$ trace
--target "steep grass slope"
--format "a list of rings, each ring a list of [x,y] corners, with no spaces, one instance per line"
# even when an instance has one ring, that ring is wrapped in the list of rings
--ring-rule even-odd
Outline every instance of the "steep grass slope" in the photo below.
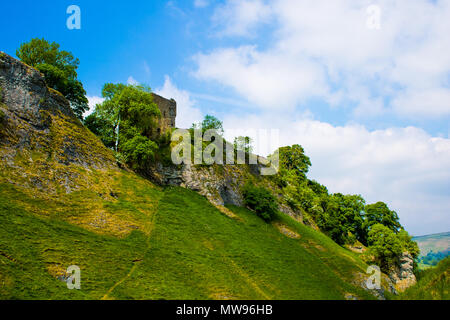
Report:
[[[283,225],[284,234],[274,225],[267,224],[246,209],[234,207],[220,210],[213,206],[203,197],[191,191],[176,187],[162,189],[131,173],[120,172],[113,174],[111,185],[118,197],[104,200],[96,190],[81,190],[66,195],[57,200],[34,196],[25,188],[4,182],[7,177],[2,176],[0,187],[0,298],[5,299],[343,299],[349,295],[369,299],[374,297],[355,284],[359,274],[364,272],[366,266],[352,253],[340,247],[323,235],[285,216],[280,216],[278,226]],[[81,290],[68,290],[65,283],[58,279],[71,264],[81,267]],[[97,213],[97,220],[92,218],[91,210]],[[128,221],[131,225],[122,225]]]

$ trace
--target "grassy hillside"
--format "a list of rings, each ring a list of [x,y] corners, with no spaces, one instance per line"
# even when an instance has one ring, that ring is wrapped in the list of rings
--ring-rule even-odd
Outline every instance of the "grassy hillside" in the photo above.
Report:
[[[440,262],[437,266],[420,272],[418,276],[418,281],[416,285],[408,289],[397,298],[404,300],[450,300],[450,296],[449,292],[450,286],[450,257],[448,257]]]
[[[234,207],[217,209],[195,192],[176,187],[163,189],[131,173],[123,171],[100,172],[92,171],[89,176],[98,178],[97,185],[53,197],[11,183],[10,177],[0,175],[0,299],[344,299],[348,294],[369,300],[373,297],[354,283],[367,268],[354,254],[340,247],[323,235],[285,216],[281,216],[275,226],[267,224],[246,209]],[[81,267],[81,290],[68,290],[65,283],[57,278],[72,264]],[[108,194],[99,193],[99,186],[105,186]]]

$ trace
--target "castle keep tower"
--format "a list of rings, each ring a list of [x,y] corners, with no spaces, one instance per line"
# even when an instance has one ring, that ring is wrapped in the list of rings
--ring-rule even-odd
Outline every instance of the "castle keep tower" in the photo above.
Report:
[[[175,122],[177,111],[177,105],[174,99],[169,100],[154,93],[153,94],[153,100],[157,105],[161,113],[161,118],[159,119],[158,134],[163,133],[172,128],[175,128]]]

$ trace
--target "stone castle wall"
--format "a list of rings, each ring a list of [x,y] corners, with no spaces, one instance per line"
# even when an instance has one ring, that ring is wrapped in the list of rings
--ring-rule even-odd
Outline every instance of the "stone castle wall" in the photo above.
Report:
[[[163,97],[153,93],[153,97],[154,101],[158,106],[161,112],[161,117],[159,120],[158,133],[162,133],[166,132],[169,128],[175,128],[176,123],[177,107],[176,101],[172,99],[167,99]]]

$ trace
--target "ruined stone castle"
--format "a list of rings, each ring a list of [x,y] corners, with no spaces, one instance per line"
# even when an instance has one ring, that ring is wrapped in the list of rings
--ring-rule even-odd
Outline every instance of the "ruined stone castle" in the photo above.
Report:
[[[177,113],[177,105],[174,99],[169,100],[163,97],[153,93],[153,100],[157,105],[161,113],[161,118],[158,120],[159,122],[157,130],[157,134],[165,133],[168,129],[175,128],[175,121]]]

